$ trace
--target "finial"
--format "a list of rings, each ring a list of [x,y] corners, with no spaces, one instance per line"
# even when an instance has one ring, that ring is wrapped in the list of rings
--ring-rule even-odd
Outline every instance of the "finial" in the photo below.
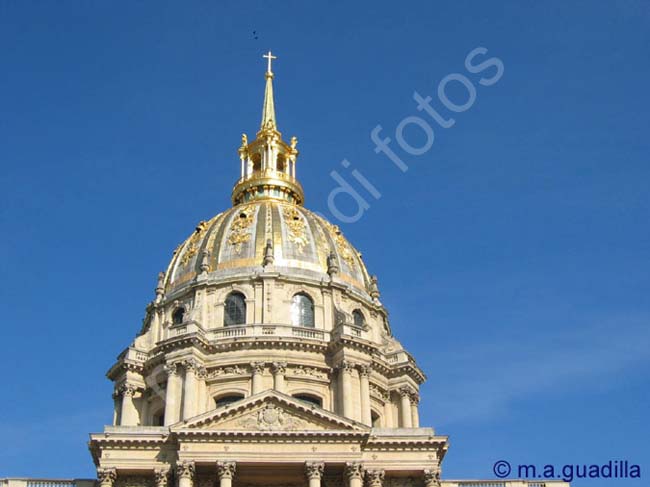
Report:
[[[272,265],[274,262],[273,246],[272,242],[269,238],[266,243],[263,262],[263,266]]]
[[[292,136],[290,140],[290,145],[292,150],[293,148],[295,151],[296,145],[297,147],[298,140],[296,136]]]
[[[375,275],[371,276],[370,287],[370,295],[372,299],[376,302],[380,301],[379,300],[380,294],[378,287],[377,281],[377,277],[378,276]]]
[[[165,275],[162,271],[158,275],[158,279],[157,284],[155,290],[156,299],[155,302],[159,302],[161,301],[164,294],[164,279]]]
[[[242,143],[242,147],[246,147],[248,144],[248,139],[247,134],[243,133],[241,139]]]
[[[262,122],[261,123],[261,130],[274,131],[276,127],[273,88],[273,74],[271,70],[271,65],[272,59],[276,59],[269,50],[269,54],[262,56],[268,59],[268,66],[266,74],[266,84],[264,98]]]
[[[330,276],[331,277],[339,273],[339,269],[338,265],[336,261],[336,257],[333,251],[332,251],[327,258],[327,272]]]
[[[201,273],[204,274],[208,272],[209,270],[209,252],[205,249],[202,254],[202,257],[200,267]]]
[[[268,60],[267,70],[266,74],[272,76],[273,76],[272,69],[272,60],[277,59],[277,57],[272,55],[271,51],[269,50],[270,51],[266,54],[262,56]]]

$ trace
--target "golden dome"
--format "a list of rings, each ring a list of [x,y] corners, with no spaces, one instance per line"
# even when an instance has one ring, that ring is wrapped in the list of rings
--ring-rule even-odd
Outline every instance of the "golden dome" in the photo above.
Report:
[[[273,90],[273,74],[269,64],[265,77],[265,90],[261,124],[255,140],[249,143],[244,133],[239,151],[241,174],[233,189],[232,197],[233,207],[207,221],[200,222],[193,234],[177,248],[169,267],[159,283],[159,289],[169,295],[200,278],[220,281],[245,278],[264,272],[274,272],[288,276],[321,281],[337,280],[368,299],[378,298],[375,279],[369,276],[359,254],[343,236],[338,227],[301,206],[304,200],[303,190],[296,177],[297,138],[292,136],[290,144],[285,143],[277,128]]]
[[[217,215],[208,221],[200,222],[193,234],[177,248],[164,278],[165,292],[169,294],[202,276],[221,280],[270,271],[292,276],[319,281],[332,278],[339,280],[368,299],[370,293],[371,279],[358,251],[346,240],[337,226],[301,206],[279,200],[268,199],[239,205]]]

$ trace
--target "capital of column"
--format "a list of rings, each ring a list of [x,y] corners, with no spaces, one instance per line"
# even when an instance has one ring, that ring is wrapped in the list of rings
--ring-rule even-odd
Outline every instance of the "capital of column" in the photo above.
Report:
[[[440,487],[441,483],[440,484],[440,479],[441,471],[439,466],[429,469],[424,469],[423,476],[425,487]]]
[[[217,461],[216,466],[217,464],[217,472],[219,480],[225,479],[231,479],[234,477],[236,470],[236,463],[233,461]]]
[[[200,366],[196,360],[192,359],[187,359],[182,362],[182,366],[184,367],[186,371],[190,371],[194,373],[198,373],[200,369]]]
[[[383,482],[385,475],[385,471],[381,469],[376,469],[372,470],[369,470],[365,472],[366,483],[368,487],[382,487]]]
[[[339,365],[338,367],[342,373],[345,373],[352,374],[356,367],[356,364],[352,362],[348,361],[342,361]]]
[[[403,387],[398,390],[398,391],[400,395],[402,398],[407,397],[409,400],[410,402],[413,392],[413,390],[409,387]]]
[[[420,395],[416,392],[412,392],[410,396],[411,404],[414,405],[418,405],[420,401]]]
[[[348,480],[357,479],[362,479],[364,470],[362,462],[346,462],[344,472],[345,475]]]
[[[110,467],[106,468],[102,467],[97,467],[97,477],[99,481],[102,486],[111,486],[115,481],[117,477],[117,472],[116,468]]]
[[[156,487],[167,487],[169,483],[170,473],[170,469],[167,465],[167,467],[158,468],[154,470],[154,474]]]
[[[192,479],[194,475],[195,471],[195,463],[192,461],[182,461],[176,465],[176,474],[179,479],[183,478],[187,478]]]
[[[123,384],[117,388],[117,393],[122,396],[133,397],[137,391],[137,387],[134,385],[129,383],[125,383]]]
[[[324,472],[324,462],[306,462],[305,467],[305,472],[308,479],[320,479]]]
[[[273,374],[277,374],[284,375],[286,374],[286,370],[287,364],[286,362],[273,362],[272,367]]]
[[[370,366],[369,366],[365,364],[357,364],[356,368],[357,368],[360,377],[365,377],[365,378],[369,377],[370,373]]]
[[[165,373],[169,376],[179,375],[180,373],[180,369],[178,361],[173,363],[169,363],[165,364],[163,368]]]
[[[253,374],[259,374],[263,373],[265,365],[265,363],[263,362],[251,362],[250,365]]]

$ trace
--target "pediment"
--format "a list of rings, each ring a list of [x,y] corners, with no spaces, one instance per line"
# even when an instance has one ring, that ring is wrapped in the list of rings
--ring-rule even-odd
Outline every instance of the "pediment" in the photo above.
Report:
[[[217,409],[172,426],[172,431],[238,431],[272,432],[277,431],[325,431],[329,430],[362,432],[369,431],[369,427],[327,411],[314,405],[307,404],[286,395],[270,390]]]

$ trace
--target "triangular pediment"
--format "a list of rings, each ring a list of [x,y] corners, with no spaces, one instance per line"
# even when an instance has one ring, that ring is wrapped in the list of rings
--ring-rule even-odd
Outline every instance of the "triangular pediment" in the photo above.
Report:
[[[327,411],[314,405],[308,404],[286,395],[273,390],[269,390],[261,393],[176,424],[171,427],[172,431],[243,431],[267,432],[280,431],[338,431],[363,432],[370,431],[369,427]]]

